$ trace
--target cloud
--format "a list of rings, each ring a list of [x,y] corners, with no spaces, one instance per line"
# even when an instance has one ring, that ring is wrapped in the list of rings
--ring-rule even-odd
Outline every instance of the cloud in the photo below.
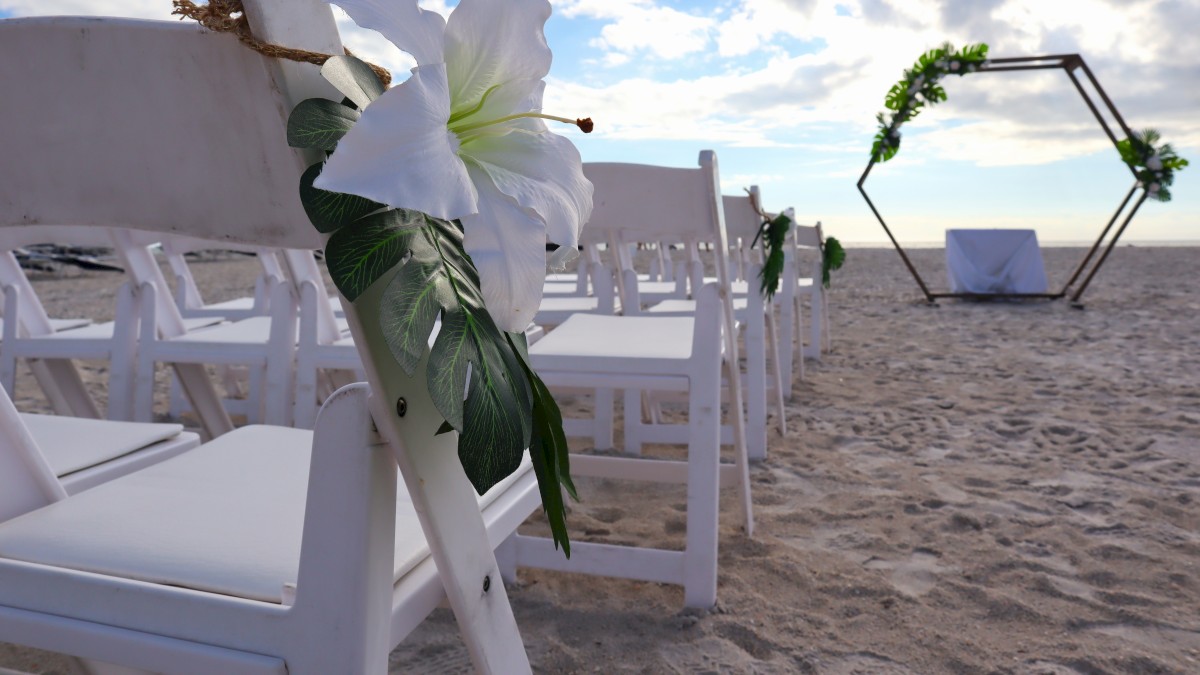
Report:
[[[924,50],[945,42],[988,41],[993,56],[1081,52],[1132,127],[1156,126],[1178,146],[1200,147],[1200,72],[1193,66],[1200,58],[1200,42],[1189,37],[1190,26],[1200,25],[1200,3],[1188,0],[1121,2],[1114,0],[983,0],[969,3],[958,0],[739,0],[709,14],[716,55],[706,50],[703,65],[661,81],[616,70],[586,83],[551,83],[547,107],[586,111],[598,120],[597,133],[625,139],[670,139],[762,147],[820,145],[827,148],[853,136],[867,146],[886,91]],[[916,125],[906,131],[906,144],[923,143],[937,156],[985,164],[1039,164],[1092,154],[1109,144],[1064,73],[978,74],[946,81],[950,101],[924,113]],[[624,16],[662,10],[652,0],[560,0],[563,11],[601,21],[604,29],[628,30]],[[611,66],[623,66],[649,35],[623,43],[605,38],[594,45],[609,54]],[[673,46],[678,53],[697,49],[702,31],[697,27],[694,44]]]
[[[0,0],[0,11],[8,12],[15,16],[29,16],[50,15],[103,16],[173,20],[178,18],[171,16],[171,3],[157,0]]]
[[[731,175],[722,175],[720,179],[722,192],[728,195],[738,195],[743,194],[743,189],[752,186],[766,186],[772,184],[778,184],[788,178],[781,174],[733,174]]]
[[[607,53],[602,61],[610,65],[622,65],[634,54],[650,55],[662,59],[675,59],[704,50],[711,41],[710,33],[717,23],[712,17],[684,12],[670,7],[657,5],[651,0],[559,0],[554,3],[557,12],[566,18],[583,18],[607,20],[597,37],[591,40],[590,45]]]

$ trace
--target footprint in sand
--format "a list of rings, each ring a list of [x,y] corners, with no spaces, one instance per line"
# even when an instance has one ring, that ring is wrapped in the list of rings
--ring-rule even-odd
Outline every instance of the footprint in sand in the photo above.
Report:
[[[916,549],[907,561],[891,561],[875,558],[869,560],[862,565],[868,569],[891,570],[890,582],[900,592],[911,597],[918,597],[931,591],[937,584],[939,574],[950,571],[951,568],[939,565],[939,554],[930,550]]]

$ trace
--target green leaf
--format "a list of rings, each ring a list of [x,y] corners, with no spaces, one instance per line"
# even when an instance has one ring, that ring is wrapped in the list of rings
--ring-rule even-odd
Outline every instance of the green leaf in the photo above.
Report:
[[[408,248],[408,242],[416,231],[416,227],[424,221],[424,215],[417,212],[400,209],[394,209],[360,219],[351,227],[345,227],[336,231],[329,239],[326,246],[326,260],[332,280],[347,300],[353,301],[368,287],[402,260]]]
[[[579,497],[570,475],[569,462],[569,450],[563,429],[561,413],[549,390],[532,369],[528,359],[527,347],[524,334],[508,333],[509,339],[522,359],[522,366],[532,388],[533,400],[533,426],[530,445],[530,454],[538,484],[543,506],[556,548],[561,545],[566,556],[570,558],[570,544],[566,524],[566,510],[562,495],[562,488],[577,502]]]
[[[302,205],[315,228],[322,233],[330,233],[386,206],[360,196],[323,190],[312,185],[323,169],[324,161],[310,166],[301,177],[300,188],[300,197]]]
[[[381,80],[366,63],[354,57],[346,55],[336,55],[329,58],[321,68],[321,75],[350,100],[361,110],[381,95],[386,89]]]
[[[792,221],[785,213],[781,213],[774,219],[763,224],[765,230],[764,245],[766,255],[763,266],[760,272],[760,293],[771,299],[778,290],[785,263],[784,248],[787,233],[790,229]]]
[[[428,384],[435,406],[451,425],[460,430],[458,453],[468,477],[480,495],[516,469],[530,439],[532,404],[527,383],[519,361],[485,309],[457,307],[444,311],[442,326],[431,353]]]
[[[833,237],[827,237],[822,247],[822,283],[825,288],[830,288],[831,271],[840,269],[844,263],[846,257],[846,253],[839,240]]]
[[[359,112],[339,103],[319,98],[305,99],[292,110],[287,123],[287,141],[291,147],[302,148],[310,148],[328,151],[334,150],[339,140],[349,131],[360,116]]]
[[[414,253],[391,280],[384,292],[380,314],[380,326],[391,353],[407,374],[412,376],[418,363],[426,351],[429,336],[443,307],[452,306],[454,302],[454,292],[443,267],[438,260],[421,260]]]

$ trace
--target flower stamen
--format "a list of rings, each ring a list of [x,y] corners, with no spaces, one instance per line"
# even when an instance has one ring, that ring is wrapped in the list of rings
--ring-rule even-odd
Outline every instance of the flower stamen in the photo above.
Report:
[[[465,133],[519,119],[526,118],[540,118],[577,126],[585,133],[590,133],[594,127],[591,118],[572,119],[535,112],[526,112],[506,116],[491,120],[483,121],[452,128],[453,132],[460,135]]]

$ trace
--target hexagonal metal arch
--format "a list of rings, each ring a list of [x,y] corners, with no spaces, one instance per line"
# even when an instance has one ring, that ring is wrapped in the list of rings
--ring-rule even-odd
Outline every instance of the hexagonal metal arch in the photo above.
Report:
[[[1020,293],[994,294],[931,292],[866,192],[863,185],[877,161],[873,155],[857,184],[858,189],[883,228],[928,301],[932,303],[938,298],[1012,298],[1059,299],[1071,293],[1071,302],[1077,303],[1095,275],[1107,258],[1148,195],[1144,190],[1128,212],[1125,212],[1140,186],[1135,173],[1133,185],[1088,252],[1059,292],[1051,293]],[[1075,71],[1080,71],[1094,88],[1104,106],[1115,120],[1127,138],[1132,136],[1132,132],[1090,69],[1079,54],[1057,55],[992,59],[979,66],[977,73],[989,72],[1062,69],[1070,79],[1105,133],[1117,148],[1119,140],[1082,83]],[[1096,254],[1119,219],[1120,225],[1100,256],[1096,259]],[[1086,270],[1084,281],[1072,292],[1072,287]]]

